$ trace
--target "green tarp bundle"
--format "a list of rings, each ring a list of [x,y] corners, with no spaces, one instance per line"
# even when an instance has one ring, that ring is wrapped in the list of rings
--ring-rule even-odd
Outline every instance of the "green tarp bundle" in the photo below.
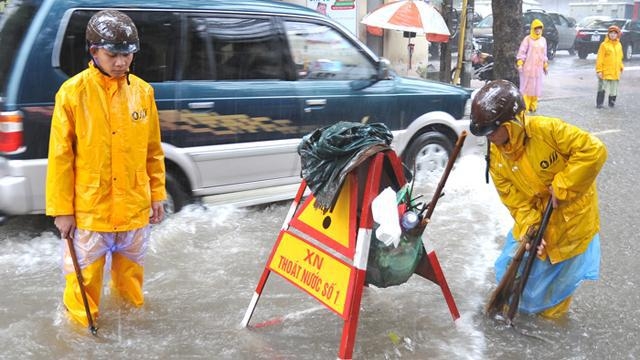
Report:
[[[387,126],[381,123],[365,124],[350,122],[339,122],[334,125],[316,130],[303,137],[298,149],[301,159],[301,175],[316,198],[316,207],[326,211],[332,207],[346,175],[353,169],[355,160],[360,159],[359,155],[373,147],[381,147],[378,151],[388,149],[393,137]]]

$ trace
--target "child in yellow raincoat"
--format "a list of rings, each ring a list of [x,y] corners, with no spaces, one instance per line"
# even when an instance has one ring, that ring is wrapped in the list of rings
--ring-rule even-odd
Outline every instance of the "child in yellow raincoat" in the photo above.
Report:
[[[136,306],[143,305],[143,261],[150,233],[149,223],[158,223],[164,217],[163,201],[166,197],[164,155],[161,146],[159,121],[152,86],[128,72],[135,52],[139,51],[139,41],[136,26],[128,16],[114,9],[96,12],[87,25],[86,40],[92,60],[88,68],[65,82],[57,92],[50,135],[46,188],[46,214],[55,217],[55,224],[64,240],[71,237],[82,273],[91,316],[94,320],[98,315],[103,279],[103,269],[109,255],[111,260],[111,285],[115,292]],[[69,249],[65,241],[63,259],[63,270],[66,280],[63,302],[71,318],[85,326],[89,324]]]
[[[598,78],[598,88],[596,102],[596,107],[602,109],[605,96],[605,92],[608,92],[608,107],[614,107],[616,101],[620,76],[624,69],[623,58],[623,50],[620,41],[620,27],[613,25],[608,28],[608,34],[604,41],[600,44],[596,60],[596,71]]]

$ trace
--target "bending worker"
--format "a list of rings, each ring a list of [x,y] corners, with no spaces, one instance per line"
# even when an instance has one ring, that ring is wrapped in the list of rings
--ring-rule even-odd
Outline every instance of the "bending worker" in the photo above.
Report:
[[[143,306],[143,261],[150,234],[150,223],[159,223],[164,216],[163,201],[166,197],[164,155],[161,146],[159,123],[153,89],[150,85],[128,71],[135,54],[140,49],[136,26],[128,16],[118,11],[108,10],[96,13],[89,21],[86,31],[86,40],[91,59],[87,69],[67,80],[57,92],[51,128],[47,173],[46,214],[55,217],[55,223],[63,239],[72,238],[82,272],[92,318],[97,318],[103,282],[103,270],[107,255],[111,255],[111,285],[115,293],[136,306]],[[69,250],[64,241],[63,263],[66,285],[63,296],[64,305],[73,319],[86,326],[88,322]]]
[[[596,178],[607,158],[606,148],[598,138],[557,118],[525,115],[525,105],[521,93],[515,85],[505,80],[497,80],[487,84],[480,89],[472,101],[470,132],[477,136],[486,136],[490,143],[490,150],[487,158],[489,171],[500,198],[514,219],[514,225],[508,235],[502,252],[496,262],[496,277],[499,282],[529,228],[539,226],[547,201],[553,201],[554,210],[544,234],[542,244],[538,249],[538,258],[535,262],[520,301],[519,312],[538,313],[547,318],[559,318],[568,311],[573,293],[584,279],[596,280],[599,276],[600,245],[599,234],[599,215],[596,186]]]

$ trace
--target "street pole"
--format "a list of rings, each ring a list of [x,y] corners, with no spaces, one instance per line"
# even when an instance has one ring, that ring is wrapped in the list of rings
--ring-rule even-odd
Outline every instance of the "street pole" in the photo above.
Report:
[[[464,40],[464,48],[463,71],[461,79],[461,86],[470,87],[472,72],[472,64],[470,60],[472,58],[473,44],[473,27],[474,11],[474,0],[465,0],[463,12],[465,15],[464,21],[465,25]],[[461,53],[459,49],[458,53],[460,57]]]

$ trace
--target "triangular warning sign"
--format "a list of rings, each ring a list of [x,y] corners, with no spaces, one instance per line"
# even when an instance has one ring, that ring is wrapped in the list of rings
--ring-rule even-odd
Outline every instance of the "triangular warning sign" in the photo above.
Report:
[[[314,196],[310,195],[289,224],[298,230],[306,234],[348,257],[352,257],[355,249],[356,229],[357,199],[357,182],[351,173],[345,180],[339,194],[334,207],[331,211],[324,212],[314,206],[316,200]]]

